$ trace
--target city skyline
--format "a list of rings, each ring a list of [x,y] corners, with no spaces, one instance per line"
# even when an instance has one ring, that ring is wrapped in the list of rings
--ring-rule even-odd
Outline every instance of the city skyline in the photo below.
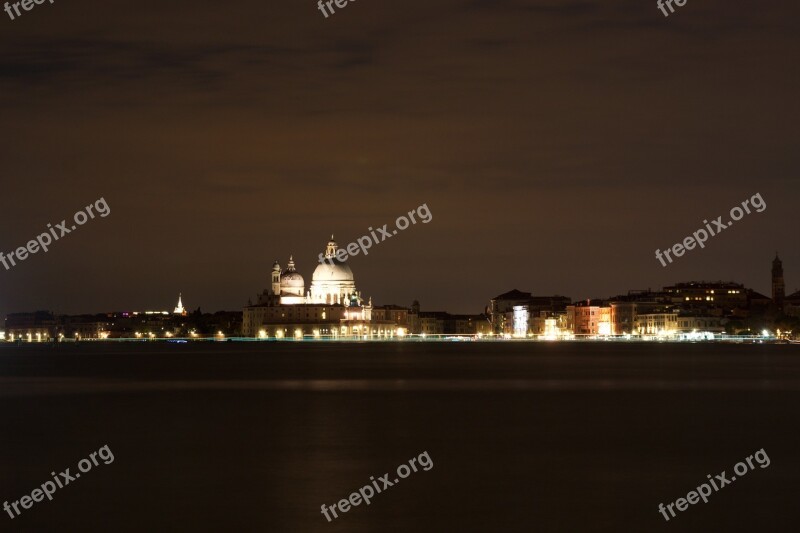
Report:
[[[678,280],[663,285],[643,287],[629,287],[611,294],[579,297],[569,293],[534,291],[528,286],[511,286],[499,287],[492,295],[518,290],[528,292],[534,296],[559,296],[568,298],[573,304],[588,301],[609,301],[619,297],[642,291],[657,293],[661,292],[667,287],[685,284],[702,284],[725,283],[738,284],[747,289],[772,299],[772,287],[763,291],[738,279],[692,279]],[[118,306],[100,310],[81,310],[74,312],[59,312],[51,308],[31,309],[17,309],[0,315],[4,316],[9,313],[28,313],[42,311],[52,312],[57,315],[88,315],[110,313],[177,313],[179,308],[185,313],[191,313],[200,308],[204,313],[227,312],[237,312],[242,308],[252,305],[252,294],[248,296],[246,303],[238,307],[223,309],[205,308],[201,305],[190,304],[184,311],[183,301],[184,291],[178,291],[177,304],[172,312],[167,309],[173,305],[160,303],[138,307],[122,307]],[[425,310],[435,309],[453,314],[481,314],[486,308],[485,303],[483,307],[470,309],[466,311],[439,306],[424,305]],[[398,305],[409,309],[414,301],[425,303],[425,297],[414,296],[407,301],[376,301],[375,305]],[[788,297],[800,292],[800,287],[794,287],[784,282],[784,295]],[[290,254],[287,268],[283,268],[278,272],[285,272],[289,269],[295,270],[294,254]],[[784,281],[786,268],[782,257],[776,251],[775,257],[781,260]],[[281,262],[277,258],[273,264],[273,269]],[[327,265],[325,258],[317,265]],[[495,296],[487,296],[484,301],[488,301]],[[365,298],[372,299],[371,294],[366,294]],[[302,265],[298,272],[303,273]],[[360,295],[364,291],[358,291]]]

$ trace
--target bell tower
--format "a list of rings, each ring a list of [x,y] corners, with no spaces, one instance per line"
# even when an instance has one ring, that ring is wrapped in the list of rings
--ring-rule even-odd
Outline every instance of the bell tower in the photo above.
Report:
[[[271,276],[271,280],[272,292],[275,296],[280,294],[280,284],[281,268],[277,260],[276,260],[273,265]]]
[[[785,293],[785,286],[783,274],[782,262],[779,258],[777,252],[772,264],[772,298],[775,306],[779,312],[783,312]]]

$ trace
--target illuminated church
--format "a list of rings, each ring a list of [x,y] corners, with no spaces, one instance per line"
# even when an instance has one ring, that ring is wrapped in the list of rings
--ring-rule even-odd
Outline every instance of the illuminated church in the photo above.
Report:
[[[351,306],[359,306],[363,304],[359,293],[356,289],[352,271],[346,263],[336,258],[338,246],[332,235],[327,245],[323,260],[316,268],[313,274],[310,290],[306,291],[304,279],[296,270],[295,263],[291,255],[286,269],[282,271],[277,260],[273,265],[271,280],[271,291],[265,291],[266,301],[272,296],[272,302],[276,299],[282,305],[311,304],[341,304]]]
[[[332,235],[320,260],[313,273],[310,287],[306,288],[304,277],[298,272],[294,258],[290,256],[286,268],[282,269],[278,261],[273,264],[269,288],[258,295],[256,304],[250,302],[243,312],[243,335],[248,337],[275,338],[333,337],[392,336],[397,332],[390,324],[372,320],[372,300],[365,302],[356,287],[352,270],[347,264],[336,257],[338,246]]]

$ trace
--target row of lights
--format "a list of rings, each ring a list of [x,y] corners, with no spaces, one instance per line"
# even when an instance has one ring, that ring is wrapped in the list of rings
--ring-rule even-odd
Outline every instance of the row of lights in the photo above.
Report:
[[[36,342],[42,342],[43,338],[41,331],[34,334],[30,333],[20,335],[10,334],[8,338],[9,343],[18,340],[25,339],[29,342],[34,342],[34,336]],[[152,339],[156,338],[156,334],[152,332],[143,333],[138,331],[134,333],[136,338],[148,338]],[[109,338],[111,332],[105,331],[101,331],[97,333],[97,338],[104,340]],[[192,338],[197,338],[198,334],[195,330],[191,330],[189,334]],[[6,335],[4,331],[0,331],[0,341],[6,340]],[[174,333],[170,332],[166,332],[164,337],[169,338],[174,338]],[[215,336],[224,338],[225,334],[219,330]],[[59,333],[57,338],[61,341],[66,337],[63,333]],[[76,340],[80,340],[81,336],[79,332],[75,332],[74,336]],[[49,338],[49,334],[45,339]]]
[[[305,337],[302,329],[298,328],[294,332],[294,339],[301,339]],[[265,339],[269,338],[266,330],[260,329],[257,336],[260,339]],[[406,328],[397,328],[395,334],[399,337],[404,337],[406,334]],[[279,330],[276,331],[275,337],[279,339],[285,338],[286,334],[286,330]],[[321,333],[319,329],[314,329],[312,332],[314,338],[321,338]],[[353,332],[357,334],[359,331],[359,326],[353,327]],[[342,334],[346,335],[346,326],[342,326]]]

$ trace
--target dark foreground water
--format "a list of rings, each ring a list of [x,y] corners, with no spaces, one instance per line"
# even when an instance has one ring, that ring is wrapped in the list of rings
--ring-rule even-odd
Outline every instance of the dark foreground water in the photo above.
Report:
[[[115,461],[97,466],[16,518],[0,513],[0,531],[140,532],[218,531],[341,532],[583,531],[636,532],[797,531],[800,509],[800,347],[780,345],[573,343],[289,343],[97,344],[0,348],[0,502],[18,500],[69,467],[73,476],[80,460],[107,444]],[[755,469],[666,522],[657,506],[673,502],[723,470],[730,480],[735,464],[763,448],[770,466]],[[419,471],[328,523],[320,511],[388,472],[393,483],[398,466],[427,451],[434,468]]]

